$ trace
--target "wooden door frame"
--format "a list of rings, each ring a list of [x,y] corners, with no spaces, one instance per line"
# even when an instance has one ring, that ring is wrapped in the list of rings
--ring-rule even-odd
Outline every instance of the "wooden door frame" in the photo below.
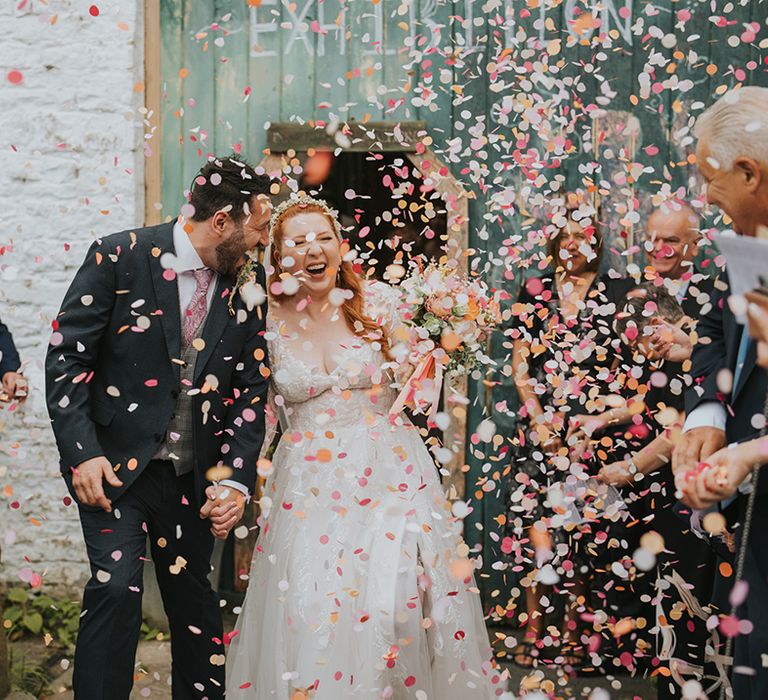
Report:
[[[144,76],[144,95],[145,99],[144,130],[141,147],[144,153],[144,225],[153,225],[162,222],[161,212],[154,204],[162,201],[162,185],[161,88],[162,84],[161,65],[161,51],[160,0],[144,0],[143,6]]]

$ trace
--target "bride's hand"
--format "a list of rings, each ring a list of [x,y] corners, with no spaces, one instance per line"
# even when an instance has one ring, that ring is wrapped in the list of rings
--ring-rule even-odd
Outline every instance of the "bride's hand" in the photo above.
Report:
[[[402,362],[393,362],[394,368],[394,377],[396,384],[400,387],[404,386],[415,370],[415,366],[406,360]]]

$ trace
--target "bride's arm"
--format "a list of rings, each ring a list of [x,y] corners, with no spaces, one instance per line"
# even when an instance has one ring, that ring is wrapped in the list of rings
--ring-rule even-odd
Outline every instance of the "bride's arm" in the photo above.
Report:
[[[265,436],[259,456],[259,460],[263,459],[267,459],[271,460],[277,444],[282,434],[282,429],[279,420],[280,413],[277,405],[276,396],[273,383],[270,381],[268,388],[267,401],[265,408]]]

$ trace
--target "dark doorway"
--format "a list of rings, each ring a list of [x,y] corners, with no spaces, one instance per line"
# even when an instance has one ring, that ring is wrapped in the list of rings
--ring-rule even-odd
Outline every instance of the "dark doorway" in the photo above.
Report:
[[[436,260],[441,257],[447,234],[447,215],[441,198],[432,186],[425,184],[422,174],[411,162],[405,153],[391,152],[380,153],[346,152],[335,155],[328,150],[308,154],[300,181],[301,188],[317,197],[324,199],[339,212],[340,220],[351,243],[367,261],[369,268],[367,274],[381,280],[391,279],[387,269],[395,263],[407,268],[408,259],[420,256]]]

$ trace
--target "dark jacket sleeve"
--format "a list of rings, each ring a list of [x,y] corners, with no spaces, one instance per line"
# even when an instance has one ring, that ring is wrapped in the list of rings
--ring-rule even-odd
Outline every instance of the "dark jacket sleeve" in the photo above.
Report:
[[[686,413],[690,414],[696,407],[705,402],[712,401],[723,403],[724,397],[717,385],[717,377],[720,370],[725,367],[727,354],[725,332],[723,322],[724,306],[727,302],[729,291],[720,285],[712,288],[711,297],[711,308],[698,319],[696,327],[698,342],[693,346],[691,375],[693,379],[693,385],[686,393],[685,402]],[[723,282],[727,282],[727,278],[723,277]]]
[[[11,334],[8,328],[0,320],[0,381],[7,372],[15,372],[20,368],[21,362]]]
[[[105,241],[93,243],[67,291],[56,319],[46,357],[46,394],[48,410],[61,458],[62,470],[66,470],[88,459],[105,454],[97,439],[95,427],[90,417],[90,404],[88,384],[95,367],[101,341],[110,321],[115,298],[115,283],[114,264],[109,246]]]
[[[265,412],[270,372],[267,343],[264,336],[266,327],[267,301],[250,312],[251,330],[242,349],[232,383],[234,402],[228,409],[222,458],[223,463],[233,467],[233,473],[230,479],[244,485],[251,493],[255,493],[256,477],[256,465],[265,435]],[[256,281],[266,289],[264,268],[259,266]]]

